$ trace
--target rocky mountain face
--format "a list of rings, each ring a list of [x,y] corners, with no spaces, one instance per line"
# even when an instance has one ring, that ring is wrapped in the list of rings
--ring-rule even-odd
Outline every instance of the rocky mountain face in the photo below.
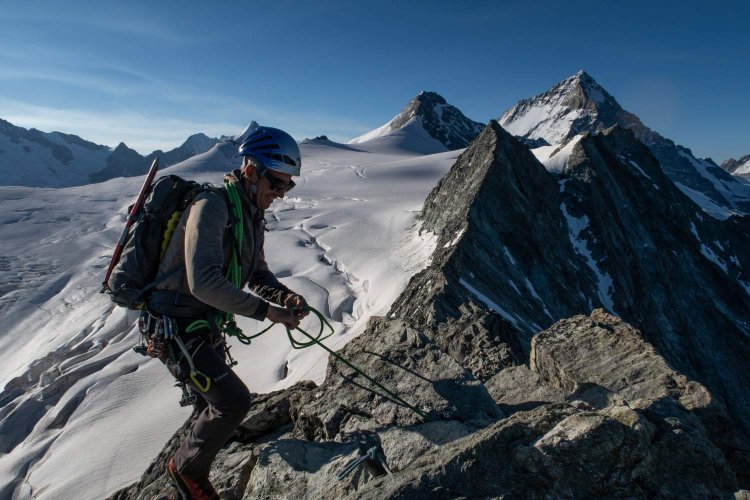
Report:
[[[398,316],[413,318],[420,325],[439,324],[459,318],[460,305],[477,300],[497,311],[528,349],[532,335],[560,319],[603,307],[635,325],[674,367],[705,384],[735,410],[739,419],[750,415],[750,403],[741,386],[750,369],[750,319],[750,217],[734,217],[723,222],[706,216],[665,176],[653,154],[628,130],[617,127],[600,134],[584,136],[570,155],[567,170],[559,177],[547,171],[523,145],[493,121],[427,198],[423,212],[424,228],[441,236],[431,266],[412,279],[420,285],[407,290],[393,308]]]
[[[731,158],[721,163],[721,168],[731,174],[738,175],[746,176],[750,176],[750,155],[746,155],[737,160]]]
[[[58,132],[45,133],[34,129],[28,130],[0,119],[0,185],[17,185],[37,187],[65,187],[105,181],[117,177],[137,176],[145,173],[155,157],[159,155],[162,166],[172,165],[208,150],[221,140],[200,133],[191,136],[179,147],[166,152],[158,150],[144,157],[121,142],[114,150],[85,140],[77,136]]]
[[[34,129],[29,130],[14,125],[7,121],[0,119],[0,184],[51,187],[85,184],[89,181],[89,177],[97,168],[101,168],[110,154],[109,148],[86,141],[76,136],[57,132],[47,133]]]
[[[447,103],[443,97],[433,92],[422,91],[405,106],[396,117],[383,126],[348,142],[352,144],[360,143],[398,131],[410,124],[415,122],[419,124],[429,136],[438,141],[449,150],[461,149],[466,147],[480,132],[484,125],[469,119],[457,108]]]
[[[207,151],[216,144],[220,142],[220,139],[210,138],[201,133],[190,136],[180,147],[166,152],[159,149],[144,157],[121,142],[107,159],[105,168],[91,175],[91,181],[96,182],[101,182],[112,178],[145,175],[156,156],[160,158],[160,165],[164,167],[176,164],[203,152]]]
[[[532,98],[523,100],[503,114],[498,122],[512,134],[533,141],[544,141],[554,147],[551,156],[565,150],[565,146],[585,132],[593,133],[617,125],[631,130],[640,141],[647,145],[669,178],[687,195],[702,206],[710,215],[723,219],[734,213],[750,214],[750,186],[739,182],[711,161],[696,158],[689,149],[679,145],[646,127],[637,116],[623,109],[609,93],[583,70],[556,85],[548,91]]]
[[[436,233],[439,241],[429,266],[413,278],[386,317],[372,319],[366,331],[343,348],[339,353],[422,411],[426,418],[367,389],[368,381],[333,357],[324,384],[301,383],[284,391],[259,396],[244,423],[213,465],[211,478],[226,498],[319,497],[380,498],[532,497],[723,498],[750,487],[750,404],[744,382],[750,374],[750,307],[748,220],[737,216],[722,222],[708,217],[666,177],[654,155],[629,130],[617,127],[580,138],[562,175],[551,174],[524,145],[492,121],[459,159],[425,201],[421,228]],[[163,476],[165,463],[190,425],[188,420],[138,482],[112,498],[166,498],[171,491]]]

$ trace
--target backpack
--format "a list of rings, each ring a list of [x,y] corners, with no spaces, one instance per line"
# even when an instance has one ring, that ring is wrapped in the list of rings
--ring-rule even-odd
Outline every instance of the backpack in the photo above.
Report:
[[[210,185],[203,185],[191,180],[186,180],[176,175],[168,175],[159,178],[150,188],[150,192],[142,206],[136,213],[133,224],[129,227],[121,255],[106,283],[105,290],[116,305],[133,309],[141,309],[148,291],[157,284],[170,276],[175,271],[157,276],[160,262],[168,246],[175,229],[184,211],[200,192],[213,189]]]

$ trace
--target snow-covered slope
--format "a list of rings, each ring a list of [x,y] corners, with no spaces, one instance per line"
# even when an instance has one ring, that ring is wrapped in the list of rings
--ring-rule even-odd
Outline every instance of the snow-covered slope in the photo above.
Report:
[[[145,157],[121,143],[114,149],[84,140],[77,136],[58,132],[45,133],[34,129],[28,130],[0,119],[0,185],[7,186],[51,187],[69,187],[104,181],[118,177],[140,175],[146,172],[155,157],[159,155],[162,165],[172,165],[210,149],[220,139],[210,138],[201,133],[192,135],[179,147],[166,152],[158,150]]]
[[[0,185],[20,185],[50,187],[78,185],[90,182],[90,175],[104,167],[112,151],[107,147],[89,142],[72,135],[63,134],[58,132],[46,133],[34,129],[28,130],[0,119]]]
[[[738,160],[732,159],[727,160],[721,164],[721,167],[729,173],[735,175],[745,176],[750,175],[750,155],[746,155],[739,158]]]
[[[712,162],[694,157],[689,149],[678,145],[646,127],[637,116],[623,109],[609,93],[584,71],[580,72],[555,85],[548,91],[529,99],[524,99],[503,114],[499,119],[500,124],[512,134],[524,140],[534,151],[540,161],[552,171],[559,171],[563,169],[574,143],[580,139],[581,134],[598,132],[616,125],[632,130],[638,139],[645,143],[660,162],[664,171],[681,190],[713,217],[724,219],[735,213],[750,213],[750,187],[734,178]]]
[[[110,254],[124,222],[124,211],[139,189],[142,178],[120,178],[99,184],[63,189],[0,187],[0,343],[1,384],[0,413],[0,498],[101,498],[136,479],[189,412],[178,406],[179,392],[160,363],[143,358],[132,351],[138,336],[129,314],[111,305],[107,297],[97,293]],[[376,148],[370,142],[353,147],[317,140],[302,144],[303,172],[296,189],[266,212],[270,230],[266,250],[271,268],[292,288],[299,291],[331,320],[337,334],[326,343],[337,349],[360,332],[371,315],[385,312],[413,273],[425,265],[434,245],[428,233],[416,234],[415,217],[429,191],[456,160],[459,151],[417,157],[411,152],[398,153],[397,139],[383,138]],[[234,345],[233,354],[240,362],[237,371],[253,392],[263,392],[283,388],[301,379],[323,380],[328,356],[320,349],[292,350],[282,329],[272,331],[248,346]],[[203,181],[220,182],[222,173],[236,166],[235,146],[228,142],[163,171]],[[240,326],[249,334],[260,330],[258,323],[240,318]]]
[[[398,147],[425,154],[464,148],[476,137],[483,128],[483,124],[471,120],[464,116],[462,112],[446,102],[444,98],[437,93],[422,91],[414,98],[389,122],[348,142],[350,144],[359,144],[394,135],[398,136]]]

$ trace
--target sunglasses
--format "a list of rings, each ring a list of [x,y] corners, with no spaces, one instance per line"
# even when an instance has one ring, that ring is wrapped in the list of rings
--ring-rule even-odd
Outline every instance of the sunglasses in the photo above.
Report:
[[[266,171],[261,175],[269,182],[271,190],[276,192],[283,193],[289,192],[291,190],[296,186],[295,182],[293,180],[285,181],[281,180],[270,174]]]

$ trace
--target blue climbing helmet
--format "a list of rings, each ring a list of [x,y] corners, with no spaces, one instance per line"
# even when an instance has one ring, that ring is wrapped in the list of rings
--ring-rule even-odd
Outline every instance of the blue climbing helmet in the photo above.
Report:
[[[247,136],[243,138],[239,148],[239,155],[254,158],[263,168],[296,176],[300,176],[301,164],[301,156],[299,148],[295,140],[287,133],[279,129],[264,126],[260,126],[250,132]]]

